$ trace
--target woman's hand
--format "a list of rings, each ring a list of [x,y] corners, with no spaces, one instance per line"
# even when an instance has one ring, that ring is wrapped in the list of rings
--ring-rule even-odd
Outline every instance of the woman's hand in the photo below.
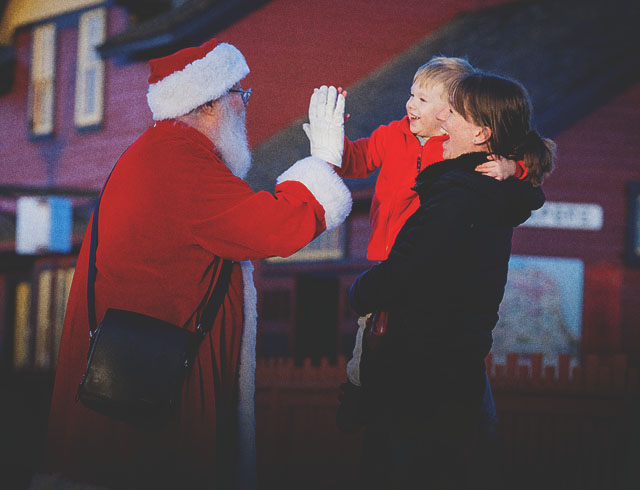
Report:
[[[476,167],[475,170],[483,174],[494,178],[501,181],[513,176],[516,174],[516,161],[493,155],[488,156],[488,161]]]

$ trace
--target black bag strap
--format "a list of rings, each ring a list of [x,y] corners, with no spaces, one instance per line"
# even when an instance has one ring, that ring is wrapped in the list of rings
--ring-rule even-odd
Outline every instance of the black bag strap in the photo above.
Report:
[[[97,322],[95,308],[95,303],[96,257],[96,253],[98,242],[98,223],[100,202],[105,188],[115,168],[115,165],[106,180],[101,191],[95,206],[92,221],[90,244],[89,265],[87,287],[87,302],[90,332],[91,339],[97,330]],[[213,328],[213,322],[228,290],[232,267],[232,261],[227,259],[222,259],[218,279],[212,292],[209,298],[199,321],[197,322],[196,331],[204,336]]]

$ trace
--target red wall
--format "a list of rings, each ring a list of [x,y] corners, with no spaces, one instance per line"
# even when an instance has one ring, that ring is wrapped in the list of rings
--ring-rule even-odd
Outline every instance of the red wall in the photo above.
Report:
[[[309,97],[314,87],[325,84],[349,86],[452,19],[457,13],[510,2],[506,0],[438,0],[426,2],[422,0],[405,0],[400,7],[397,2],[362,0],[315,0],[311,1],[289,0],[276,0],[269,3],[245,19],[219,34],[219,38],[225,39],[240,48],[245,55],[252,72],[246,79],[246,84],[254,88],[248,119],[249,134],[253,143],[258,143],[306,114]]]
[[[305,114],[309,95],[314,87],[326,82],[348,87],[452,18],[457,12],[508,2],[504,0],[464,0],[429,2],[407,0],[400,9],[392,2],[320,0],[304,2],[293,0],[274,0],[216,36],[242,49],[252,70],[245,84],[255,90],[247,115],[251,142],[256,145]],[[640,171],[636,157],[640,149],[640,140],[636,135],[640,120],[640,86],[636,86],[602,107],[556,138],[559,148],[558,168],[543,186],[550,201],[598,203],[604,208],[604,228],[599,231],[544,230],[529,228],[517,229],[514,241],[514,253],[579,258],[586,264],[583,332],[587,351],[622,349],[637,358],[640,351],[640,271],[626,268],[623,260],[626,226],[625,186],[628,181],[640,181]],[[147,63],[118,65],[110,58],[106,66],[106,108],[102,131],[77,132],[73,121],[77,29],[67,28],[58,31],[54,138],[29,142],[26,118],[27,85],[30,60],[30,28],[23,28],[17,32],[14,44],[17,58],[16,78],[12,91],[0,97],[0,184],[71,186],[98,189],[121,152],[152,122],[145,98],[148,73]],[[127,18],[122,8],[109,9],[109,34],[125,30]]]
[[[583,322],[583,352],[609,353],[622,351],[628,353],[635,362],[640,362],[640,269],[629,268],[624,261],[627,227],[627,210],[626,187],[628,182],[640,182],[640,165],[638,161],[640,146],[637,130],[640,126],[640,84],[637,84],[559,135],[555,140],[558,145],[557,168],[543,185],[548,200],[599,204],[603,209],[604,219],[603,228],[598,231],[584,231],[518,228],[514,235],[514,253],[521,254],[580,258],[585,263],[585,286]]]
[[[458,12],[507,2],[509,0],[467,0],[424,2],[420,0],[407,0],[400,9],[393,2],[362,0],[318,0],[303,2],[292,0],[273,0],[244,19],[217,35],[219,39],[236,45],[244,54],[252,71],[244,84],[253,88],[254,92],[248,114],[248,130],[252,144],[256,145],[305,114],[312,89],[324,83],[349,86],[450,19]],[[55,138],[34,142],[27,141],[26,96],[30,57],[30,31],[26,28],[18,32],[15,42],[18,65],[15,83],[12,92],[0,97],[0,184],[77,186],[96,189],[100,187],[113,164],[128,145],[152,122],[145,98],[148,73],[147,63],[117,65],[108,59],[106,69],[106,107],[103,131],[79,133],[74,129],[73,114],[77,29],[69,28],[58,31],[57,52]],[[109,10],[109,35],[120,32],[126,28],[126,15],[120,7]]]
[[[0,145],[0,185],[61,186],[99,189],[108,172],[122,152],[152,120],[144,98],[148,73],[146,64],[135,64],[116,67],[112,59],[106,62],[105,105],[104,125],[101,131],[77,132],[74,123],[74,98],[77,40],[77,27],[58,30],[56,46],[55,103],[54,136],[47,139],[29,140],[27,120],[27,94],[30,60],[30,29],[22,29],[17,33],[14,44],[17,59],[16,78],[11,92],[0,97],[0,131],[2,138]],[[111,10],[109,17],[109,33],[120,32],[124,27],[124,16],[120,10]]]

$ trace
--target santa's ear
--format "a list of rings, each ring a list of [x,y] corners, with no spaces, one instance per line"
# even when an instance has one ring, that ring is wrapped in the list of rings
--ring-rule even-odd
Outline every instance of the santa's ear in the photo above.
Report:
[[[216,113],[217,109],[216,104],[217,106],[216,101],[211,101],[206,103],[201,106],[201,111],[209,115],[213,115]]]
[[[473,139],[473,143],[477,145],[481,145],[488,142],[491,137],[492,133],[491,129],[488,126],[478,127]]]

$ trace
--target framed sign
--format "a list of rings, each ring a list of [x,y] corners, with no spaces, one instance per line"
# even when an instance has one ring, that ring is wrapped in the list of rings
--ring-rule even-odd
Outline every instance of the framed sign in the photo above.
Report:
[[[531,217],[521,226],[532,227],[598,231],[602,229],[604,220],[603,209],[599,204],[587,203],[575,203],[546,201],[540,209],[533,211]]]
[[[570,354],[572,358],[577,359],[581,337],[583,301],[584,273],[584,265],[581,260],[573,258],[564,258],[514,255],[510,258],[508,277],[503,300],[500,306],[499,320],[493,332],[494,340],[492,351],[495,359],[503,363],[507,353],[514,352],[524,356],[535,353],[542,353],[547,361],[555,362],[559,354]]]
[[[640,266],[640,183],[630,183],[628,186],[628,214],[627,237],[626,255],[628,264],[635,266]]]

